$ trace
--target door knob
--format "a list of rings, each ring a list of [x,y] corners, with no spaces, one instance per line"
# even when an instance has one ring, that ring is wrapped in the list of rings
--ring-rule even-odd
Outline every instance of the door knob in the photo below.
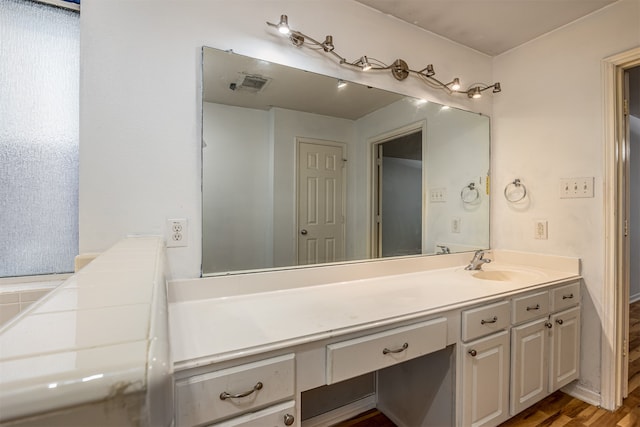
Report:
[[[299,232],[303,235],[307,235],[308,233],[309,232],[305,229],[303,229]]]

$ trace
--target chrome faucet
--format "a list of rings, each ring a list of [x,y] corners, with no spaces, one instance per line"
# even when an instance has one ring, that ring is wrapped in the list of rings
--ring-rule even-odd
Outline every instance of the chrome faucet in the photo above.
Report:
[[[483,258],[484,254],[484,250],[476,250],[470,264],[465,267],[465,270],[481,270],[482,265],[486,263],[490,263],[491,261],[492,260]]]

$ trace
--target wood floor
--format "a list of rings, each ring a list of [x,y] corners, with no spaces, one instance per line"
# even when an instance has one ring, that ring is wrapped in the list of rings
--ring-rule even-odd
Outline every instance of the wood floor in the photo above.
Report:
[[[502,424],[498,427],[640,427],[640,301],[630,305],[629,340],[629,395],[618,410],[611,412],[588,404],[558,391]],[[366,412],[352,419],[339,423],[334,427],[396,427],[385,415],[374,409]]]

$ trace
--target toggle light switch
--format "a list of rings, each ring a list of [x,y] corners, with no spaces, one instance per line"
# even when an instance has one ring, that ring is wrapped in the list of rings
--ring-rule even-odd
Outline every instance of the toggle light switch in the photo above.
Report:
[[[579,178],[560,178],[560,198],[590,198],[594,197],[594,177],[583,177]]]

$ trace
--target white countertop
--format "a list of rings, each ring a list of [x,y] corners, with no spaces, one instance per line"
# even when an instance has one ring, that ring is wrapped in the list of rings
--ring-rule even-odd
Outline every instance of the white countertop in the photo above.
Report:
[[[107,404],[92,419],[97,422],[103,417],[111,417],[115,414],[106,414],[110,398],[147,391],[151,366],[158,368],[158,375],[163,371],[161,367],[150,362],[152,356],[165,365],[164,374],[172,372],[168,354],[151,354],[155,340],[166,340],[166,315],[163,323],[157,312],[165,312],[166,302],[164,268],[164,246],[161,238],[129,238],[118,243],[12,321],[0,329],[0,422],[101,401]],[[142,408],[136,415],[143,426],[145,414],[139,414],[149,408]]]
[[[524,273],[518,281],[499,281],[478,279],[461,266],[403,274],[271,291],[193,300],[183,300],[170,303],[169,308],[171,346],[175,369],[184,369],[264,352],[430,315],[478,303],[574,278],[579,278],[578,261],[572,259],[562,271],[547,268],[557,268],[557,263],[550,262],[546,269],[541,262],[536,266],[513,265],[499,261],[484,265],[483,270],[508,270]]]

